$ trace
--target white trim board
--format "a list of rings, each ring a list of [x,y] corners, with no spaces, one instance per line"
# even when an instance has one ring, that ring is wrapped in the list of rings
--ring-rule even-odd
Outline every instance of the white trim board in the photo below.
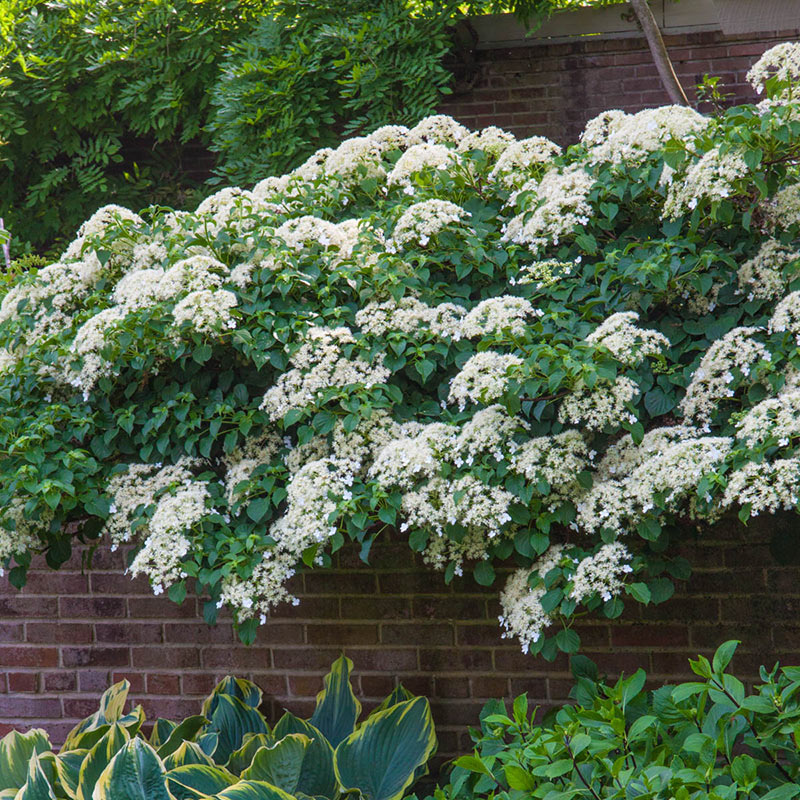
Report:
[[[800,30],[800,0],[651,0],[651,6],[663,33],[668,35],[702,31],[721,31],[727,34],[753,33],[782,30]],[[584,8],[558,13],[538,29],[527,35],[525,27],[511,14],[486,15],[469,19],[479,38],[477,49],[481,50],[573,41],[589,36],[601,36],[606,39],[642,36],[626,2],[617,5],[600,8]]]

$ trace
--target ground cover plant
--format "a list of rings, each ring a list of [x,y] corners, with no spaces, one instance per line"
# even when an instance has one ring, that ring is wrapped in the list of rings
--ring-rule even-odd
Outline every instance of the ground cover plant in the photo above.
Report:
[[[760,668],[761,683],[750,690],[727,669],[738,642],[728,641],[718,649],[711,662],[701,655],[689,664],[700,680],[645,691],[646,674],[641,670],[612,684],[599,678],[594,664],[578,656],[572,664],[578,682],[571,695],[574,703],[555,709],[537,721],[537,709],[529,709],[525,694],[516,699],[510,712],[502,701],[490,701],[480,715],[480,729],[472,731],[475,752],[456,760],[447,784],[435,792],[434,800],[513,799],[525,797],[616,799],[639,798],[675,798],[679,800],[735,800],[742,797],[778,800],[800,795],[800,762],[795,736],[799,713],[800,667]]]
[[[351,661],[342,656],[334,662],[311,718],[305,721],[286,711],[272,730],[258,709],[263,692],[250,681],[226,677],[203,703],[201,713],[178,722],[158,718],[145,736],[145,715],[140,705],[125,714],[129,683],[123,680],[103,693],[98,711],[72,729],[59,753],[53,752],[46,732],[37,728],[23,734],[13,731],[0,741],[0,797],[21,800],[148,800],[303,800],[310,797],[330,800],[354,792],[367,800],[400,800],[416,779],[427,772],[426,764],[437,745],[428,701],[399,687],[359,724],[361,706],[350,686]]]
[[[579,647],[572,621],[588,612],[617,618],[625,601],[663,602],[691,566],[675,556],[675,545],[697,524],[797,509],[800,367],[800,118],[795,93],[800,74],[800,46],[786,43],[766,53],[749,75],[768,98],[710,119],[684,107],[606,113],[589,123],[580,144],[565,151],[539,136],[520,141],[495,127],[472,133],[448,117],[429,117],[412,128],[386,127],[317,153],[294,172],[244,189],[223,189],[190,213],[154,207],[140,215],[111,205],[92,215],[56,264],[7,278],[0,310],[0,522],[0,555],[19,586],[35,551],[55,567],[69,557],[74,539],[136,546],[129,570],[180,603],[191,583],[204,595],[207,619],[227,604],[247,642],[277,603],[296,602],[286,585],[298,568],[323,566],[350,539],[368,561],[371,544],[388,527],[406,532],[410,548],[448,581],[468,569],[481,584],[493,584],[498,562],[518,568],[501,591],[502,627],[528,651],[550,656]]]

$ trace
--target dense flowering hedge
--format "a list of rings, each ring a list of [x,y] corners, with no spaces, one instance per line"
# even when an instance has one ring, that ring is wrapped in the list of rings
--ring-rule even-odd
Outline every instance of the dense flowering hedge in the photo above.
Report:
[[[2,305],[0,552],[20,584],[33,551],[44,551],[53,567],[69,556],[72,537],[91,539],[104,530],[114,544],[138,543],[130,569],[179,602],[192,578],[208,596],[207,617],[231,606],[246,641],[278,602],[293,601],[286,584],[299,565],[323,565],[348,538],[359,543],[364,560],[383,529],[396,527],[446,581],[470,568],[480,583],[492,584],[498,561],[518,565],[502,592],[502,625],[528,649],[549,656],[579,645],[570,623],[587,611],[618,617],[626,596],[643,603],[664,601],[689,565],[670,555],[688,520],[712,521],[730,510],[741,516],[797,508],[800,423],[800,105],[793,97],[800,74],[800,45],[782,45],[767,53],[750,74],[768,98],[711,119],[682,107],[601,114],[567,152],[539,136],[520,141],[495,127],[472,133],[448,117],[428,117],[411,130],[391,126],[318,153],[296,171],[246,189],[223,189],[190,214],[151,207],[143,216],[106,206],[87,221],[58,264],[10,278]],[[66,521],[85,520],[76,534]]]

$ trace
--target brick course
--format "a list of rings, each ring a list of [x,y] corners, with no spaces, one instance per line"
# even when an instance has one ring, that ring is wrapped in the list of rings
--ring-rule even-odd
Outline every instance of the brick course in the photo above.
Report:
[[[487,698],[528,692],[532,704],[547,706],[563,701],[571,685],[566,657],[551,663],[522,655],[516,643],[499,637],[497,588],[486,590],[465,576],[446,587],[439,575],[422,568],[402,541],[387,541],[374,546],[370,567],[360,564],[355,549],[346,547],[335,556],[332,570],[301,574],[296,581],[301,605],[279,609],[249,648],[239,644],[228,620],[211,629],[203,622],[201,601],[190,596],[181,607],[153,595],[146,582],[125,577],[123,555],[102,548],[95,553],[91,572],[82,573],[80,552],[58,574],[36,563],[21,593],[0,581],[0,735],[13,727],[45,726],[57,743],[75,722],[95,710],[99,692],[114,680],[129,679],[134,701],[142,703],[149,717],[181,717],[198,712],[201,698],[228,672],[252,679],[265,690],[264,712],[273,722],[285,707],[301,715],[309,715],[328,665],[343,650],[355,661],[355,688],[368,710],[390,691],[396,680],[431,698],[440,741],[440,757],[449,756],[468,746],[466,730]],[[688,539],[682,548],[697,568],[691,581],[663,606],[643,608],[631,603],[621,620],[579,622],[585,652],[611,675],[644,667],[654,684],[690,678],[687,657],[711,651],[729,637],[744,641],[734,666],[744,678],[756,679],[758,663],[800,663],[800,569],[777,564],[770,554],[771,520],[758,520],[759,524],[718,526]],[[502,125],[520,136],[544,134],[563,144],[575,141],[586,120],[608,107],[633,111],[666,101],[643,41],[633,38],[532,46],[476,53],[478,69],[469,92],[456,93],[441,108],[471,126]],[[724,75],[724,88],[741,100],[751,99],[743,77],[753,60],[774,42],[798,36],[797,31],[765,37],[726,37],[714,32],[668,38],[667,44],[687,90],[707,73]]]

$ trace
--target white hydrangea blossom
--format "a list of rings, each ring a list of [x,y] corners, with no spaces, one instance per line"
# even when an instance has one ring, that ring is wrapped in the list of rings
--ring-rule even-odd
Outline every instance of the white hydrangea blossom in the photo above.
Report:
[[[396,224],[391,237],[386,244],[387,250],[392,253],[410,243],[424,247],[438,234],[447,227],[458,223],[470,216],[464,209],[452,202],[435,199],[431,199],[409,206],[403,213]]]
[[[461,335],[461,322],[467,310],[452,303],[443,303],[436,306],[430,306],[413,297],[404,297],[397,301],[391,300],[381,303],[369,303],[356,312],[355,320],[362,332],[375,336],[383,336],[390,332],[409,334],[424,330],[428,331],[434,336],[458,339]]]
[[[128,209],[114,204],[109,204],[102,207],[92,214],[79,228],[76,239],[70,243],[61,258],[64,262],[79,261],[88,261],[97,262],[97,255],[90,249],[91,241],[103,237],[112,228],[127,224],[136,227],[143,224],[141,217]],[[118,238],[115,243],[115,251],[110,255],[109,266],[117,266],[126,260],[133,248],[135,242],[125,238]]]
[[[396,487],[408,490],[422,480],[433,478],[440,471],[442,463],[446,460],[456,444],[458,431],[455,427],[441,423],[430,423],[419,430],[404,432],[381,448],[369,470],[369,477],[373,479],[386,488]]]
[[[606,112],[588,123],[581,141],[589,147],[589,159],[591,163],[634,164],[641,163],[652,153],[660,149],[671,139],[685,140],[708,126],[711,121],[690,107],[673,105],[644,110],[632,115],[617,111]]]
[[[112,374],[112,364],[101,356],[101,352],[108,342],[109,332],[125,318],[125,309],[121,307],[111,307],[100,312],[87,320],[78,330],[70,347],[71,351],[81,359],[80,371],[71,375],[68,381],[83,391],[85,400],[100,378]]]
[[[781,189],[764,204],[764,210],[767,221],[774,227],[787,228],[800,223],[800,183],[795,183]]]
[[[515,435],[528,429],[528,424],[519,417],[511,417],[501,405],[493,405],[478,411],[462,427],[454,443],[451,459],[455,466],[460,467],[464,465],[471,466],[483,454],[488,454],[495,462],[501,462],[517,451],[518,445],[515,439]]]
[[[467,128],[452,118],[446,115],[433,115],[423,119],[408,132],[408,140],[414,143],[419,142],[441,144],[458,144],[469,132]]]
[[[746,294],[749,300],[758,299],[774,299],[780,296],[785,292],[787,281],[783,273],[785,267],[794,261],[800,260],[800,253],[788,247],[773,239],[767,239],[762,244],[757,254],[752,258],[744,262],[739,268],[737,273],[739,289],[742,293]]]
[[[620,312],[610,316],[585,338],[588,343],[605,346],[619,362],[628,365],[634,365],[642,356],[656,356],[670,346],[669,340],[662,334],[657,331],[639,328],[636,324],[640,316],[635,312]]]
[[[406,148],[409,144],[409,130],[405,125],[383,125],[368,135],[368,138],[379,148],[382,153],[391,150],[401,150]]]
[[[512,461],[512,469],[523,475],[534,485],[542,481],[547,483],[551,494],[557,495],[565,488],[573,489],[578,474],[591,466],[590,451],[582,434],[576,430],[569,430],[550,436],[535,437],[521,444]]]
[[[534,253],[550,244],[556,245],[565,237],[571,234],[577,226],[586,226],[593,212],[587,198],[596,181],[581,166],[569,166],[562,171],[551,170],[538,182],[534,181],[523,189],[529,188],[535,192],[534,209],[524,211],[511,219],[505,226],[503,240],[529,246]]]
[[[594,555],[586,557],[579,562],[572,578],[573,588],[568,596],[580,603],[598,593],[603,601],[607,601],[618,595],[624,586],[623,576],[633,571],[630,565],[631,555],[627,548],[618,541],[601,546]]]
[[[508,189],[516,189],[523,185],[530,177],[532,172],[537,168],[544,171],[550,168],[554,158],[562,154],[562,148],[547,138],[539,136],[534,136],[529,138],[513,142],[505,148],[489,175],[489,180],[498,183]]]
[[[764,345],[754,338],[761,332],[757,329],[750,327],[739,327],[730,331],[712,344],[702,358],[680,403],[680,408],[687,419],[708,423],[720,400],[735,396],[731,385],[736,380],[732,370],[736,369],[745,377],[749,376],[753,368],[761,361],[771,361],[771,355]]]
[[[459,157],[456,151],[444,145],[423,143],[410,146],[397,161],[387,177],[388,186],[400,185],[407,194],[413,194],[412,178],[425,170],[449,170]]]
[[[526,299],[508,295],[487,299],[480,302],[464,317],[461,326],[461,336],[470,339],[493,335],[508,334],[514,337],[524,336],[529,325],[528,320],[543,316],[543,312],[535,307]]]
[[[747,175],[749,170],[741,152],[733,151],[721,152],[718,146],[707,152],[695,163],[690,166],[681,180],[667,179],[667,194],[663,209],[663,218],[676,219],[688,211],[694,210],[701,201],[707,201],[713,203],[729,198],[734,194],[734,183]]]
[[[738,438],[751,447],[764,443],[768,440],[775,438],[781,447],[787,446],[800,435],[800,389],[793,387],[785,388],[777,397],[765,399],[755,405],[739,418],[736,424]]]
[[[356,343],[349,328],[343,327],[333,329],[313,326],[306,333],[304,343],[291,360],[294,368],[282,374],[275,385],[266,392],[260,408],[267,411],[273,421],[283,418],[290,409],[303,408],[313,403],[318,393],[330,387],[343,387],[357,383],[367,388],[385,382],[391,372],[383,365],[383,360],[380,355],[369,362],[359,359],[349,359],[343,355],[343,346]]]
[[[327,158],[324,165],[325,175],[335,176],[346,184],[355,183],[365,179],[373,179],[381,181],[387,176],[381,161],[382,149],[376,139],[371,136],[348,138],[334,151]]]
[[[247,439],[224,459],[226,471],[224,480],[228,502],[232,505],[236,500],[244,498],[240,485],[250,479],[254,471],[259,467],[271,463],[283,447],[283,442],[280,436],[273,431],[267,431]]]
[[[794,42],[783,42],[767,50],[748,72],[746,78],[751,85],[759,94],[763,93],[767,80],[773,78],[788,86],[780,92],[779,97],[787,100],[791,98],[794,93],[791,89],[800,83],[800,43]]]
[[[559,261],[553,258],[541,261],[536,261],[523,266],[516,278],[512,277],[510,281],[511,285],[533,285],[538,291],[555,285],[574,272],[576,264]]]
[[[193,329],[201,333],[213,334],[236,327],[236,322],[231,313],[232,309],[236,307],[238,302],[235,293],[225,290],[216,290],[202,289],[188,293],[174,308],[172,312],[176,327],[188,322]]]
[[[14,496],[4,508],[0,514],[0,563],[13,556],[23,554],[38,549],[41,545],[40,534],[46,533],[54,516],[52,510],[47,507],[40,514],[38,519],[32,519],[25,511],[26,502],[22,498]],[[0,577],[4,573],[0,568]]]
[[[794,335],[800,343],[800,291],[796,291],[788,294],[777,304],[767,326],[770,333],[776,333],[788,332]]]
[[[750,516],[756,516],[763,512],[773,514],[780,510],[792,510],[798,507],[798,486],[800,486],[800,458],[791,458],[777,459],[771,462],[748,462],[739,469],[730,473],[722,502],[726,507],[750,505]]]
[[[521,370],[524,364],[521,358],[511,354],[502,354],[492,351],[485,351],[474,355],[465,363],[461,370],[451,381],[448,402],[458,404],[459,410],[463,411],[468,402],[479,403],[488,403],[502,396],[506,390],[510,374]]]
[[[287,511],[270,527],[269,535],[276,542],[275,546],[264,550],[260,561],[247,580],[234,575],[223,580],[219,606],[226,604],[237,610],[238,618],[243,621],[259,614],[263,623],[268,613],[278,604],[289,601],[296,605],[300,601],[291,594],[286,584],[294,575],[303,553],[312,546],[323,548],[337,530],[332,520],[338,512],[338,503],[349,491],[354,479],[350,464],[336,459],[325,458],[309,462],[297,472],[287,486]]]
[[[559,408],[558,415],[559,421],[574,424],[582,424],[589,430],[601,430],[607,426],[619,426],[623,421],[636,422],[638,418],[626,408],[626,404],[630,403],[640,394],[638,384],[623,375],[611,382],[603,381],[596,384],[591,390],[584,386],[574,390],[564,398]]]
[[[477,131],[467,133],[458,143],[458,152],[465,153],[474,150],[480,150],[494,158],[498,158],[516,139],[514,135],[495,126],[491,126]]]
[[[528,581],[535,572],[542,580],[555,567],[559,565],[562,559],[563,545],[554,545],[534,564],[532,569],[520,569],[512,574],[500,596],[502,613],[498,618],[503,630],[502,638],[516,637],[519,641],[523,653],[527,654],[532,643],[536,643],[540,638],[544,629],[553,623],[553,617],[542,609],[541,600],[546,591],[544,585],[531,589]]]

